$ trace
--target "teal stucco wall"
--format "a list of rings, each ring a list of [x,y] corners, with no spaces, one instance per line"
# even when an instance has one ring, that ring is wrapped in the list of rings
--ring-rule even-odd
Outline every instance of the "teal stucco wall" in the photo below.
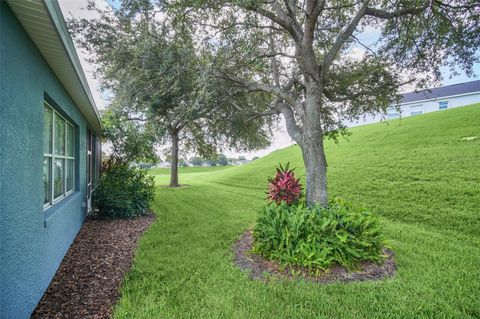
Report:
[[[78,109],[6,4],[0,0],[0,228],[0,318],[28,318],[50,283],[64,256],[79,230],[85,218],[84,202],[86,185],[86,138],[88,125]],[[76,180],[75,191],[61,202],[44,211],[43,206],[43,181],[42,172],[43,150],[43,101],[47,95],[61,113],[76,125]]]

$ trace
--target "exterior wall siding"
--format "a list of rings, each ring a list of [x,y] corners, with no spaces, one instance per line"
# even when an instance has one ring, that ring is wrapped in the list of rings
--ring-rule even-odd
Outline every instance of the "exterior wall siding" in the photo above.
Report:
[[[64,256],[86,218],[84,207],[86,183],[86,150],[87,123],[61,84],[21,26],[5,2],[0,0],[0,180],[0,318],[28,318],[50,283]],[[44,211],[43,206],[43,103],[47,95],[59,112],[76,125],[76,139],[75,186],[73,194]]]
[[[453,108],[460,107],[477,103],[480,103],[480,93],[474,93],[472,94],[464,95],[433,99],[429,100],[419,101],[401,104],[401,117],[406,117],[411,116],[411,111],[421,109],[423,114],[432,112],[437,111],[443,111],[439,109],[439,102],[446,101],[448,102],[448,109]],[[387,115],[379,114],[374,115],[369,115],[356,121],[351,121],[345,124],[350,127],[351,127],[379,122],[383,120],[387,120],[389,119]]]

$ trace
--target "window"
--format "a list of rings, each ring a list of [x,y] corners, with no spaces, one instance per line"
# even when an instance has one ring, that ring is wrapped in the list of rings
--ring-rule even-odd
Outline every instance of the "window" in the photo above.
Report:
[[[447,109],[448,107],[448,101],[440,101],[442,102],[438,102],[439,106],[439,109]]]
[[[64,118],[49,105],[45,101],[44,106],[44,127],[43,136],[44,140],[43,145],[44,152],[43,163],[44,197],[44,208],[48,207],[59,201],[74,191],[75,152],[75,130],[73,125]]]
[[[397,108],[393,107],[389,107],[387,110],[387,116],[389,119],[398,118],[400,117],[400,114]]]
[[[410,106],[410,115],[418,115],[423,114],[423,105],[421,104],[417,105]]]

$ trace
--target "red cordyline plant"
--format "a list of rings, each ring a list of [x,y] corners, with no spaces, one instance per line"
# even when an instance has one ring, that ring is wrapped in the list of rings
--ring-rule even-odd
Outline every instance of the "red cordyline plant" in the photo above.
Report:
[[[268,177],[269,186],[269,190],[267,193],[267,199],[278,204],[284,202],[288,205],[294,203],[301,197],[302,187],[300,183],[299,184],[299,179],[295,179],[294,173],[294,169],[289,169],[289,164],[288,162],[284,168],[280,163],[275,178]]]

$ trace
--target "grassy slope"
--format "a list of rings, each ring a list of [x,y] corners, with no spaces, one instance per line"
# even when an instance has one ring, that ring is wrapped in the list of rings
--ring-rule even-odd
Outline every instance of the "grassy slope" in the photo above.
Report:
[[[464,142],[461,137],[480,136],[480,104],[473,106],[391,121],[387,124],[377,124],[354,128],[348,141],[342,140],[339,144],[327,143],[330,192],[371,208],[381,215],[386,235],[397,254],[398,274],[391,280],[349,284],[332,284],[323,286],[302,282],[259,283],[249,280],[247,274],[232,266],[231,244],[255,219],[257,210],[263,203],[266,175],[272,174],[276,163],[289,161],[302,172],[301,154],[296,146],[284,149],[246,165],[219,170],[206,169],[181,172],[181,182],[192,186],[180,189],[159,188],[157,199],[153,206],[159,218],[141,241],[133,267],[124,284],[121,299],[115,310],[115,318],[332,318],[439,317],[480,318],[480,138]],[[168,182],[168,172],[156,171],[159,186]]]

